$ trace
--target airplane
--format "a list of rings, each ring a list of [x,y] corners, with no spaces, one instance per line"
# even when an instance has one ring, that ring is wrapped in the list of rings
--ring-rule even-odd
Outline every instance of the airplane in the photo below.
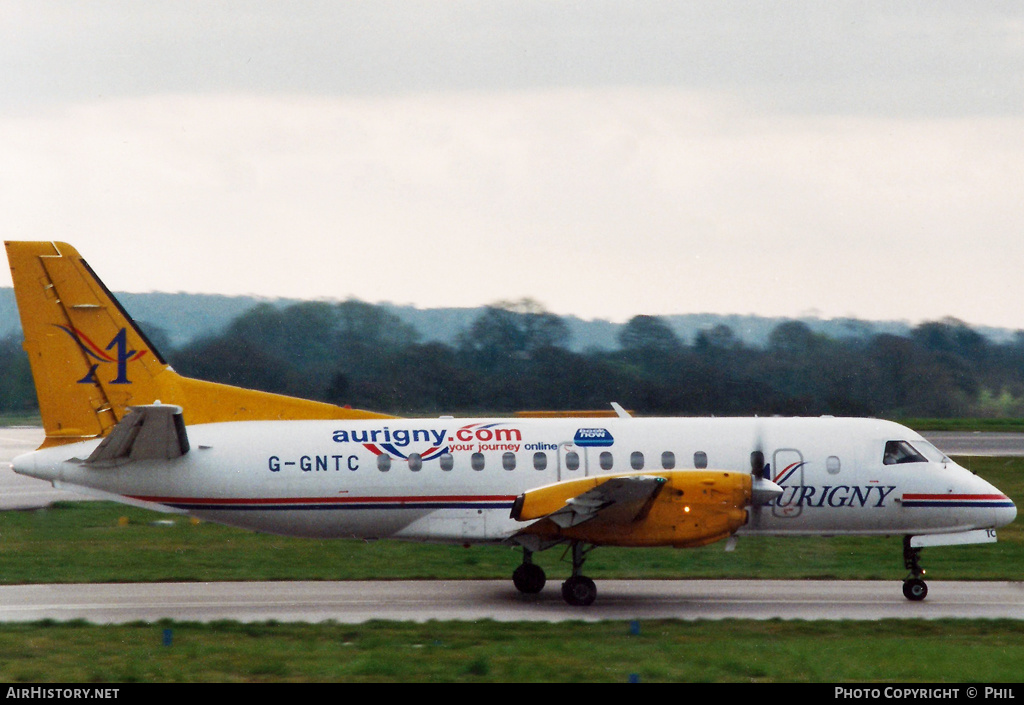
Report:
[[[504,544],[522,549],[522,562],[512,574],[514,588],[529,595],[543,590],[546,572],[531,559],[535,552],[562,545],[572,560],[572,575],[562,583],[562,596],[569,605],[586,606],[596,601],[597,585],[581,571],[591,550],[599,546],[701,546],[742,536],[854,535],[903,537],[904,596],[917,602],[928,595],[919,558],[923,547],[994,542],[997,529],[1015,520],[1016,506],[1004,493],[949,459],[916,432],[890,421],[859,418],[642,418],[612,403],[613,414],[575,414],[482,418],[406,418],[191,379],[175,373],[74,247],[60,242],[6,242],[6,247],[45,433],[41,448],[13,459],[13,471],[68,489],[130,504],[252,530],[292,536]]]

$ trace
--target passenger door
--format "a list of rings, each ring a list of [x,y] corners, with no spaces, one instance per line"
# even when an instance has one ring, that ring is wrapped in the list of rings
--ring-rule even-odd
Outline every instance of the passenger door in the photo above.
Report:
[[[802,505],[800,501],[803,495],[802,489],[804,482],[804,460],[801,452],[796,449],[780,449],[775,451],[772,457],[771,474],[771,480],[783,487],[784,493],[772,504],[772,515],[779,518],[797,518],[802,512]]]
[[[587,477],[588,473],[587,463],[588,459],[586,448],[577,445],[572,441],[567,441],[559,444],[558,459],[558,481]]]

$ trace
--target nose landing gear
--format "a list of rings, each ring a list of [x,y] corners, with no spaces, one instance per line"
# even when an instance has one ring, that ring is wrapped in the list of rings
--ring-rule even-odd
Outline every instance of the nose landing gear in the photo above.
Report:
[[[927,595],[928,589],[926,583],[921,577],[925,574],[925,570],[921,568],[919,563],[921,548],[915,548],[911,546],[911,536],[904,536],[903,543],[903,554],[905,566],[910,572],[903,584],[903,594],[909,601],[923,601]]]

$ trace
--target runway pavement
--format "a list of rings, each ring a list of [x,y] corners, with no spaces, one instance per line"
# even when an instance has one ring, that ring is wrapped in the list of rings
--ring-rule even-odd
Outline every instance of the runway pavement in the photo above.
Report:
[[[714,620],[731,618],[825,620],[933,619],[950,617],[1024,619],[1024,584],[1003,582],[932,582],[927,600],[913,603],[903,598],[899,581],[768,581],[750,580],[637,581],[599,580],[597,601],[589,607],[571,607],[562,601],[558,583],[553,581],[539,596],[521,596],[508,581],[405,581],[26,585],[0,587],[0,621],[15,622],[49,619],[60,621],[80,619],[96,623],[150,622],[164,618],[204,622],[212,620],[359,623],[375,619],[408,621],[451,620],[539,621],[544,622],[655,619]]]
[[[1016,433],[960,432],[929,432],[921,434],[934,445],[948,455],[969,456],[1017,457],[1024,456],[1024,434]]]

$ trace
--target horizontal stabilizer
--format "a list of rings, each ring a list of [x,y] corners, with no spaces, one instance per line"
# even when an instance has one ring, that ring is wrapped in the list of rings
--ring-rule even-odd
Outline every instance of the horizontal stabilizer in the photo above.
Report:
[[[96,463],[116,461],[167,460],[182,456],[189,451],[189,444],[182,416],[182,408],[175,405],[154,405],[129,407],[129,412],[113,429],[87,459],[86,463]]]

